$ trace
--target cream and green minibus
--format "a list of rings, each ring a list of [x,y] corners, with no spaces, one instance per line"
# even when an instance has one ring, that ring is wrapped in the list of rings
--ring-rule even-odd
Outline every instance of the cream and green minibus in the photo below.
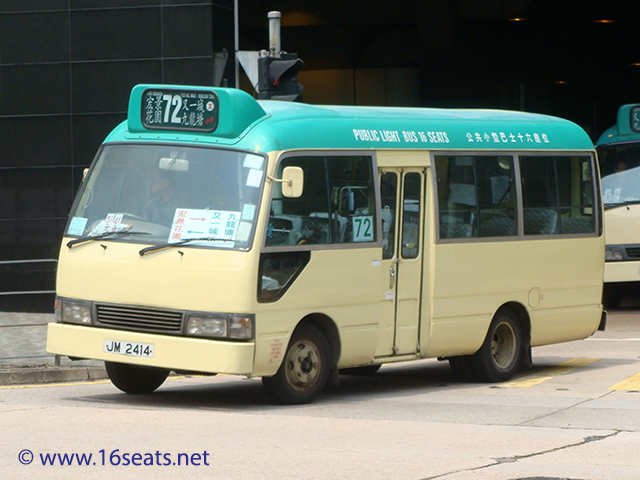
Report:
[[[606,248],[604,278],[604,303],[607,308],[619,308],[624,296],[640,294],[640,104],[629,104],[619,107],[616,125],[605,131],[597,141],[596,146],[602,179]]]
[[[566,120],[521,112],[331,106],[256,100],[242,90],[140,84],[131,91],[127,120],[110,132],[83,180],[66,227],[59,257],[55,322],[48,324],[47,352],[77,359],[102,359],[112,383],[126,393],[143,394],[157,390],[171,371],[260,377],[267,392],[280,404],[302,404],[315,400],[329,382],[337,383],[341,374],[374,374],[382,364],[429,358],[448,360],[454,373],[471,380],[502,383],[531,361],[531,347],[586,338],[605,325],[602,303],[604,248],[600,186],[593,144],[581,128]]]

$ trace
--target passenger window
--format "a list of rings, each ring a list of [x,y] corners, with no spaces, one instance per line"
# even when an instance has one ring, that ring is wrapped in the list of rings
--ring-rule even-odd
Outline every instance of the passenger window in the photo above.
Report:
[[[295,252],[284,252],[262,253],[260,257],[258,292],[258,299],[260,303],[273,302],[281,298],[297,277],[308,264],[310,257],[310,251],[299,251]]]
[[[372,157],[367,156],[298,156],[285,158],[279,163],[278,176],[282,175],[283,169],[288,166],[298,166],[304,170],[304,190],[300,198],[287,198],[282,196],[280,185],[275,186],[272,202],[266,241],[266,246],[330,244],[374,242],[376,221]]]
[[[380,185],[382,206],[381,210],[382,232],[383,259],[389,259],[393,258],[395,250],[395,237],[396,201],[398,178],[396,173],[386,173],[381,176]]]
[[[595,232],[594,212],[594,193],[593,176],[590,157],[548,156],[520,157],[520,167],[522,183],[524,235],[536,235],[590,233]]]
[[[404,177],[403,213],[402,222],[402,248],[401,252],[403,258],[417,258],[419,253],[420,231],[420,219],[421,175],[417,173],[407,173]]]
[[[436,156],[436,172],[438,193],[440,238],[499,237],[517,235],[517,204],[515,196],[513,160],[511,156]]]

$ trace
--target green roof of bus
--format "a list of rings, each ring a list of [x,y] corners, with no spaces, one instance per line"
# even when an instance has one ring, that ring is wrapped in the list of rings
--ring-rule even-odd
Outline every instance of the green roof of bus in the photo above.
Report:
[[[617,117],[617,123],[605,131],[600,137],[596,143],[597,146],[616,143],[621,143],[635,141],[640,141],[640,133],[633,131],[630,125],[631,110],[635,107],[640,107],[640,104],[626,104],[619,107]]]
[[[105,142],[142,141],[188,143],[223,146],[263,152],[294,149],[420,149],[545,150],[568,149],[592,150],[593,144],[584,130],[572,122],[549,116],[510,111],[380,107],[325,106],[273,101],[257,101],[241,90],[229,89],[159,85],[137,85],[132,91],[127,119],[109,135]],[[217,128],[211,133],[174,130],[151,130],[143,126],[141,104],[144,91],[150,89],[175,89],[214,92],[218,98],[219,118]]]

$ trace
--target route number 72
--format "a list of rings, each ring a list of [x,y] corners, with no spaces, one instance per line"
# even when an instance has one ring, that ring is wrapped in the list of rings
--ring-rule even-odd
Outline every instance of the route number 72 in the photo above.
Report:
[[[359,216],[357,217],[353,217],[353,242],[368,241],[373,241],[373,216]]]
[[[166,108],[164,112],[164,124],[169,123],[169,118],[171,123],[180,124],[181,120],[179,116],[182,104],[182,99],[180,95],[176,95],[164,94],[162,100],[167,102]],[[172,106],[174,106],[173,113],[170,112]]]

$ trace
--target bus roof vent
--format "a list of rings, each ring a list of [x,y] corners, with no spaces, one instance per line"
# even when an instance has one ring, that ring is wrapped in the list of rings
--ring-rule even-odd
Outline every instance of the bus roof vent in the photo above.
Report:
[[[128,131],[134,133],[174,133],[178,132],[210,135],[216,137],[237,138],[251,125],[267,115],[257,101],[244,91],[235,89],[191,86],[157,85],[137,85],[132,89],[128,110]]]

